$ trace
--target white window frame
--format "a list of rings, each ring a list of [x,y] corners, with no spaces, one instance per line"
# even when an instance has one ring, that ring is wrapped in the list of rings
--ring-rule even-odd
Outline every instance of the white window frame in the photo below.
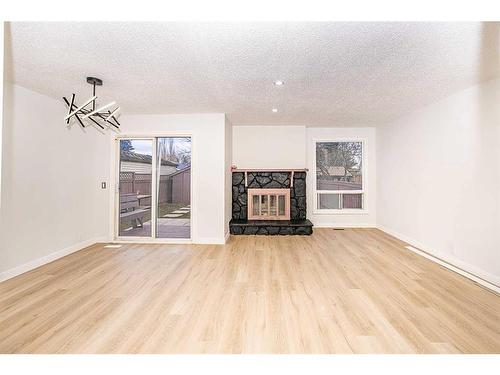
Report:
[[[348,137],[350,138],[337,138],[313,139],[313,156],[312,154],[313,162],[312,166],[313,168],[312,175],[313,181],[313,214],[347,215],[368,214],[368,196],[366,187],[368,171],[366,141],[364,138]],[[362,147],[362,190],[317,190],[316,152],[318,142],[319,143],[341,143],[344,142],[360,142]],[[362,209],[322,209],[318,208],[318,193],[327,194],[362,194]]]

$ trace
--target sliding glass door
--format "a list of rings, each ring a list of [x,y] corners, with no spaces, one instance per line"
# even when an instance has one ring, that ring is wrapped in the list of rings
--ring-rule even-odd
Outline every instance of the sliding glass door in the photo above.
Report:
[[[153,139],[124,139],[119,141],[120,153],[119,171],[118,224],[118,235],[125,237],[152,237],[152,232],[151,222],[152,214],[152,205],[153,143]]]
[[[157,139],[157,159],[156,168],[157,172],[156,199],[157,204],[156,233],[156,238],[190,238],[191,196],[191,138],[187,137],[165,137]]]
[[[117,199],[117,237],[190,239],[191,235],[191,137],[162,137],[145,139],[133,138],[119,140],[119,191]]]

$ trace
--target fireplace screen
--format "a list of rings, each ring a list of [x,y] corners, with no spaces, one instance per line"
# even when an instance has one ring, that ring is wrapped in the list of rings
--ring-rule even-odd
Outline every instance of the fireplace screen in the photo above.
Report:
[[[290,220],[290,189],[248,189],[248,220]]]

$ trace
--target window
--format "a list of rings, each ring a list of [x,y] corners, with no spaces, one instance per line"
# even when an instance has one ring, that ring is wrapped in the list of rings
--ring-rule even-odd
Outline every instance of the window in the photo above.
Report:
[[[332,141],[319,141],[315,143],[316,150],[315,193],[316,198],[315,207],[318,210],[363,210],[364,206],[363,173],[363,143],[360,141],[344,141],[340,142]]]

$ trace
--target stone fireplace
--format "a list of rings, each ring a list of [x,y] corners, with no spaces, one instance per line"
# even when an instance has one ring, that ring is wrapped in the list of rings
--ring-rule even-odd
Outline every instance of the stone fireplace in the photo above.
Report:
[[[305,235],[312,234],[312,224],[306,217],[307,208],[306,203],[306,170],[274,170],[234,169],[232,175],[232,219],[230,223],[230,234],[290,235],[297,234]]]

